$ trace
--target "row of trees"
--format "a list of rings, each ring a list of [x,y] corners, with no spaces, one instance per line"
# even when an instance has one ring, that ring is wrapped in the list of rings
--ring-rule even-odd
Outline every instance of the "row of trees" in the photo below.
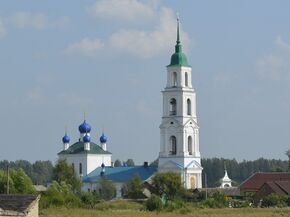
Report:
[[[231,179],[234,180],[236,185],[240,184],[242,182],[255,172],[284,172],[289,171],[289,165],[288,161],[277,160],[271,159],[265,159],[261,158],[253,161],[245,161],[239,162],[235,159],[213,158],[205,158],[201,161],[203,168],[203,173],[207,175],[207,186],[212,187],[219,186],[219,181],[224,175],[224,171],[225,165]],[[55,179],[55,175],[53,173],[54,167],[51,161],[38,161],[31,163],[25,160],[9,161],[3,160],[5,161],[0,161],[0,170],[6,170],[7,166],[12,169],[22,169],[31,179],[34,184],[40,184],[45,185]],[[135,164],[132,158],[122,162],[121,160],[117,159],[114,163],[114,167],[125,166],[134,166]],[[159,165],[157,160],[153,162],[152,161],[151,165]],[[205,186],[205,183],[202,184]],[[72,184],[73,186],[76,184]]]
[[[188,207],[193,205],[197,207],[209,207],[216,208],[229,206],[234,207],[242,207],[249,206],[249,201],[241,201],[225,197],[220,191],[212,192],[206,198],[203,192],[188,190],[183,188],[180,177],[177,173],[156,173],[150,183],[142,183],[140,177],[136,176],[123,185],[122,190],[124,198],[137,199],[145,198],[144,192],[144,188],[150,191],[151,197],[144,203],[146,210],[158,210],[163,209],[167,210],[182,209],[186,211]],[[81,192],[81,182],[76,175],[72,166],[67,164],[63,159],[57,162],[52,173],[52,184],[49,186],[48,191],[43,193],[40,203],[41,207],[45,208],[53,206],[82,207],[94,208],[101,200],[112,200],[116,195],[116,187],[112,182],[104,177],[99,181],[97,190],[93,192]],[[9,176],[7,170],[0,170],[0,193],[6,193],[9,185],[9,193],[26,194],[36,193],[31,180],[25,173],[23,169],[9,169]],[[260,206],[264,207],[273,206],[287,206],[287,197],[283,197],[275,195],[269,195]],[[215,163],[221,163],[222,160],[216,160]],[[262,163],[264,161],[260,159]]]
[[[8,165],[10,169],[19,169],[21,168],[31,179],[34,185],[45,185],[53,180],[53,171],[54,167],[51,161],[36,161],[33,163],[28,162],[30,161],[24,160],[20,160],[12,161],[2,160],[4,161],[0,161],[0,170],[6,170]],[[116,167],[125,166],[123,165],[130,166],[134,166],[135,164],[133,159],[127,159],[126,161],[122,161],[118,159],[114,162],[114,166]]]
[[[45,185],[50,182],[51,182],[52,178],[53,169],[53,165],[51,161],[37,161],[33,163],[28,162],[30,161],[22,160],[12,161],[2,160],[4,161],[0,161],[0,170],[6,170],[9,165],[10,170],[11,169],[22,169],[31,179],[34,185]]]
[[[231,159],[217,158],[208,158],[200,160],[203,167],[203,172],[207,177],[207,187],[215,187],[220,185],[219,181],[224,175],[224,168],[226,167],[229,177],[233,180],[235,185],[239,184],[245,180],[250,176],[256,172],[285,172],[289,171],[288,165],[288,161],[277,160],[273,159],[268,159],[260,158],[256,160],[252,161],[245,161],[239,162],[235,159],[229,160]],[[203,182],[205,180],[203,177]],[[202,184],[205,186],[205,183]]]
[[[123,163],[121,160],[117,159],[116,161],[115,159],[114,166],[114,167],[129,166],[127,167],[134,166],[135,166],[134,160],[132,159],[127,159],[127,161],[123,161]]]

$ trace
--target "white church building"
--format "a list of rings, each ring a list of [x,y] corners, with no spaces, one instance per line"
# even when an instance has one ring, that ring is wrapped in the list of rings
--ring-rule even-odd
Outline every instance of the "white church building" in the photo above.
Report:
[[[66,132],[62,139],[63,143],[63,150],[58,153],[59,159],[65,159],[68,164],[73,166],[76,174],[81,178],[86,175],[90,173],[97,168],[102,166],[103,163],[106,166],[111,166],[111,160],[112,154],[107,151],[107,147],[106,143],[108,138],[103,134],[101,135],[100,140],[100,145],[98,145],[92,141],[90,134],[91,130],[91,126],[90,126],[85,119],[79,127],[79,134],[80,132],[79,140],[73,144],[70,145],[70,139]]]
[[[100,138],[100,146],[90,140],[91,127],[85,120],[79,127],[80,136],[78,141],[70,146],[70,140],[67,134],[63,137],[63,150],[58,153],[59,159],[66,159],[67,163],[73,166],[77,175],[82,179],[84,191],[92,191],[97,190],[97,184],[100,179],[105,176],[116,184],[117,190],[117,195],[120,195],[122,185],[137,174],[143,182],[149,180],[157,172],[175,172],[180,174],[182,182],[185,188],[189,189],[202,188],[202,174],[201,159],[199,147],[199,129],[197,121],[196,104],[196,93],[192,85],[192,70],[182,49],[179,33],[179,20],[177,20],[177,39],[174,53],[171,57],[170,63],[167,67],[167,81],[166,86],[162,92],[163,96],[163,108],[162,121],[160,127],[160,148],[158,166],[150,166],[146,161],[143,166],[125,167],[111,167],[111,160],[112,154],[108,152],[106,147],[107,137],[103,134]]]
[[[165,89],[162,91],[163,97],[163,109],[162,122],[160,126],[160,147],[158,171],[161,172],[173,171],[181,174],[182,181],[185,188],[189,189],[202,188],[202,174],[201,159],[199,147],[199,129],[197,121],[196,104],[196,93],[192,85],[192,67],[188,64],[186,56],[182,51],[179,33],[179,20],[177,26],[177,39],[175,47],[175,52],[171,57],[170,63],[167,67],[167,81]]]

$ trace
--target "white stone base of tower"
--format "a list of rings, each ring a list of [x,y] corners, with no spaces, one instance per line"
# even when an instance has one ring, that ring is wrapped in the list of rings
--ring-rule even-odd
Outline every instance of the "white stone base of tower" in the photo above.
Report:
[[[186,189],[189,189],[202,188],[202,168],[200,164],[200,158],[184,157],[159,157],[158,173],[159,172],[175,172],[181,175],[181,181]]]

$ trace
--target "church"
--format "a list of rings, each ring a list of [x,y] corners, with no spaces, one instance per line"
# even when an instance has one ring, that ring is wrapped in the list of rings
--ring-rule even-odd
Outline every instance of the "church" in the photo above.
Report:
[[[202,173],[201,160],[199,148],[199,128],[197,123],[196,104],[196,93],[192,85],[192,70],[190,65],[188,64],[186,56],[182,51],[182,46],[180,41],[179,28],[179,20],[177,23],[177,38],[175,48],[175,52],[171,57],[170,63],[167,67],[167,83],[165,88],[162,92],[163,96],[163,111],[162,122],[160,126],[160,147],[158,171],[162,172],[173,171],[181,174],[181,178],[185,188],[188,189],[202,188]]]
[[[103,133],[100,138],[100,146],[91,141],[91,135],[90,137],[91,127],[90,125],[85,119],[82,124],[78,127],[80,135],[78,141],[71,145],[70,144],[70,138],[66,132],[62,139],[63,143],[63,150],[58,153],[59,159],[65,159],[68,164],[73,166],[76,174],[81,178],[92,172],[94,170],[99,167],[103,164],[109,166],[111,165],[111,161],[112,153],[108,152],[106,146],[107,138]]]
[[[177,18],[177,36],[175,48],[175,52],[171,56],[170,63],[167,67],[167,79],[166,86],[162,92],[163,98],[163,110],[162,119],[160,127],[160,149],[158,161],[158,166],[150,166],[146,161],[143,166],[126,167],[128,166],[117,167],[113,167],[111,160],[112,155],[107,149],[107,137],[103,134],[100,138],[100,146],[93,142],[90,137],[91,127],[85,120],[79,127],[80,136],[78,141],[72,145],[69,144],[70,140],[67,134],[63,137],[63,150],[57,154],[60,159],[66,159],[67,163],[73,166],[77,175],[82,179],[83,186],[81,190],[88,191],[96,190],[98,181],[104,176],[115,183],[117,190],[117,198],[120,194],[122,185],[134,177],[137,173],[143,182],[148,181],[157,172],[174,172],[179,173],[183,184],[186,189],[202,188],[202,174],[201,157],[199,147],[199,129],[197,121],[196,102],[196,93],[192,84],[192,69],[188,62],[185,54],[183,53],[180,39],[179,26],[179,21]]]

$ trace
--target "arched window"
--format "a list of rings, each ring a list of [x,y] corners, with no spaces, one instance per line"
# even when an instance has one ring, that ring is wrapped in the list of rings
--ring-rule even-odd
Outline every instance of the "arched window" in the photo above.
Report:
[[[176,141],[176,137],[175,136],[171,136],[170,139],[170,143],[171,147],[170,154],[172,155],[176,155],[177,148]]]
[[[189,73],[185,72],[185,86],[188,86],[188,74]]]
[[[173,80],[173,85],[171,86],[176,87],[177,85],[177,73],[175,72],[173,72],[173,77],[172,82]]]
[[[188,149],[189,155],[192,155],[192,138],[190,135],[188,138]]]
[[[191,115],[191,100],[189,99],[187,99],[187,115]]]
[[[170,100],[170,107],[169,111],[170,115],[176,115],[176,100],[177,99],[173,98]]]
[[[82,163],[80,163],[79,166],[79,174],[82,175]]]

